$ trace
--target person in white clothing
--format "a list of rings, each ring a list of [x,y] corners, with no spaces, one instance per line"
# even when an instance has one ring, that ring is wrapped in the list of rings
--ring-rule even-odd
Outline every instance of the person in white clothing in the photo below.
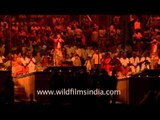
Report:
[[[134,52],[133,57],[130,58],[130,64],[131,72],[132,74],[136,74],[136,73],[140,72],[140,68],[139,63],[140,60],[138,56],[137,56]]]
[[[93,65],[94,65],[94,69],[96,69],[100,67],[102,63],[102,54],[98,52],[100,51],[96,50],[92,57]]]
[[[71,58],[71,60],[73,64],[73,66],[81,66],[82,64],[80,58],[78,54],[75,55],[75,56]]]
[[[27,65],[29,64],[30,60],[27,56],[28,55],[23,54],[25,55],[22,55],[21,59],[20,59],[22,64],[24,68],[23,74],[24,74],[28,73],[28,69]]]
[[[129,58],[126,57],[126,54],[122,54],[124,55],[119,59],[122,65],[125,67],[129,64]]]
[[[89,74],[92,68],[92,64],[90,56],[89,58],[88,56],[85,62],[84,66],[86,66],[86,69]]]
[[[152,69],[152,70],[157,68],[158,66],[159,57],[157,53],[155,53],[151,55],[151,58],[150,69]]]
[[[34,57],[33,58],[32,54],[30,54],[30,58],[28,59],[30,59],[28,65],[28,73],[31,73],[36,71],[36,61]]]
[[[150,57],[149,57],[145,55],[140,58],[141,66],[141,71],[145,70],[146,69],[150,69],[150,64],[151,60]]]
[[[126,57],[126,54],[123,54],[121,58],[119,60],[121,63],[121,71],[123,75],[127,76],[129,73],[129,69],[130,69],[128,65],[130,61],[129,62],[129,58]]]

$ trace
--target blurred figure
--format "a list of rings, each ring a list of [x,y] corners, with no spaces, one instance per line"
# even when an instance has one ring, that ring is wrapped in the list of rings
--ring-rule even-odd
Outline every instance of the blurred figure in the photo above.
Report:
[[[142,63],[141,66],[141,71],[145,70],[146,69],[150,69],[150,64],[151,60],[150,57],[145,54],[142,56],[141,55],[140,62]]]
[[[19,76],[19,75],[23,74],[23,66],[21,65],[21,61],[20,60],[16,58],[12,63],[12,76],[15,77]]]
[[[121,63],[121,71],[124,76],[127,76],[129,73],[129,69],[130,69],[128,65],[129,64],[129,60],[126,55],[127,54],[122,54],[122,57],[119,59]]]
[[[1,52],[0,55],[0,70],[3,66],[5,58],[2,54]]]
[[[94,65],[94,69],[98,69],[97,68],[99,69],[101,67],[102,61],[102,54],[98,52],[100,51],[98,50],[96,50],[92,57],[93,65]]]
[[[36,71],[42,71],[42,66],[43,56],[41,56],[40,52],[37,52],[37,55],[35,56],[36,66]]]
[[[12,58],[11,54],[9,54],[6,58],[6,60],[4,64],[5,68],[5,70],[9,70],[10,71],[11,70]]]
[[[31,52],[29,59],[28,68],[28,72],[31,73],[36,71],[36,60],[35,59],[32,55],[32,54]]]
[[[74,34],[75,38],[75,42],[78,46],[79,45],[82,43],[82,31],[79,25],[75,26]]]
[[[72,58],[73,66],[81,66],[82,65],[81,62],[80,58],[78,54],[77,54],[73,57]]]
[[[152,42],[151,40],[151,52],[150,50],[151,63],[150,62],[151,69],[156,69],[158,65],[158,58],[159,60],[158,51],[158,46],[160,43],[160,42],[155,39],[154,38]]]
[[[108,74],[109,75],[110,74],[112,70],[111,59],[109,54],[108,53],[105,59],[104,58],[104,63],[103,67]]]
[[[63,59],[63,55],[61,49],[55,49],[53,53],[53,58],[54,66],[61,66],[62,64]]]
[[[42,64],[43,70],[47,68],[49,65],[49,63],[48,56],[44,56],[43,61],[42,59]]]
[[[158,51],[158,46],[160,43],[160,42],[155,39],[154,39],[150,42],[151,44],[151,49],[150,53],[151,57],[153,53],[154,54],[158,52],[157,49]]]
[[[54,49],[61,49],[62,47],[63,42],[64,44],[64,40],[62,39],[60,34],[58,34],[56,39],[54,39]]]
[[[158,66],[158,64],[159,56],[155,53],[151,55],[150,70],[151,68],[152,70],[157,68]]]
[[[133,52],[133,56],[128,60],[130,60],[130,64],[131,74],[135,74],[139,72],[140,70],[140,66],[138,65],[140,61],[140,59],[135,52],[134,54]]]
[[[92,68],[92,64],[90,56],[89,58],[88,56],[85,62],[84,66],[86,66],[87,71],[89,74]]]
[[[29,59],[27,55],[23,54],[21,58],[21,61],[22,65],[24,68],[23,74],[29,73],[28,72],[28,66],[27,66],[29,63]]]

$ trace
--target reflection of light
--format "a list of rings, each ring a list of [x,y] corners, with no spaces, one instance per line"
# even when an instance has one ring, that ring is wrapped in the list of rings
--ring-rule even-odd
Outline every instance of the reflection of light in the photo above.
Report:
[[[145,76],[148,77],[148,75]]]
[[[137,77],[142,77],[140,75]]]
[[[88,14],[87,17],[91,22],[92,20]]]
[[[159,78],[160,76],[160,75],[158,76]]]

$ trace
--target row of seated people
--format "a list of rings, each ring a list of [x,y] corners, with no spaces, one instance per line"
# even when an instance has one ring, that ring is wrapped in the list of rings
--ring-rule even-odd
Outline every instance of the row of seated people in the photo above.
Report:
[[[156,69],[160,64],[160,60],[158,57],[155,59],[145,56],[141,57],[135,56],[128,58],[124,55],[123,57],[119,58],[110,58],[110,57],[103,59],[102,63],[100,64],[100,68],[105,68],[105,69],[111,76],[112,69],[115,69],[117,72],[118,77],[128,76],[136,74],[146,69]],[[22,62],[18,60],[12,62],[12,72],[14,77],[19,76],[17,75],[22,74],[31,73],[37,71],[42,71],[48,67],[49,66],[63,66],[63,64],[62,63],[58,65],[49,64],[47,56],[41,58],[42,61],[37,61],[37,58],[32,56],[31,55],[29,59],[28,57],[28,62],[22,60]],[[87,72],[91,72],[94,69],[96,69],[97,64],[93,64],[93,59],[87,59],[87,60],[84,65],[82,64],[81,63],[80,58],[77,54],[74,59],[76,60],[74,62],[73,60],[71,63],[71,65],[76,66],[86,66],[87,70]],[[76,61],[77,63],[77,59],[80,63],[79,65],[75,65],[75,62]],[[62,62],[61,60],[60,62]],[[54,61],[53,62],[54,64]]]
[[[135,54],[133,54],[133,56],[129,58],[126,57],[126,54],[124,54],[120,57],[116,57],[112,59],[109,56],[104,59],[104,64],[103,66],[108,73],[109,73],[113,70],[111,69],[116,69],[118,77],[124,77],[132,75],[137,74],[145,70],[146,69],[158,69],[160,65],[160,60],[159,56],[156,55],[151,57],[147,56],[144,56],[146,55],[140,57]]]

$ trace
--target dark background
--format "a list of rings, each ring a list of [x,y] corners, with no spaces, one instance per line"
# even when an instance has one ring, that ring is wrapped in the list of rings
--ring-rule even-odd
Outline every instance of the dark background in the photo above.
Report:
[[[138,14],[157,14],[160,12],[159,7],[158,1],[154,0],[150,1],[142,0],[56,0],[13,0],[15,1],[9,0],[5,0],[0,2],[1,6],[0,7],[0,12],[3,14],[90,14],[88,13],[95,14],[129,14],[133,13]]]

